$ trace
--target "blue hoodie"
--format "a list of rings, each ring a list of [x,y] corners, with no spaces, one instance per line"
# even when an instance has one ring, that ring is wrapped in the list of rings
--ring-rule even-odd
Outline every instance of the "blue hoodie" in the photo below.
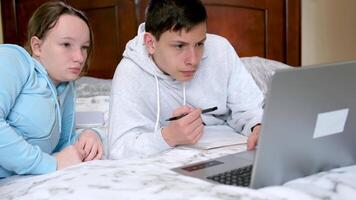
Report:
[[[74,121],[74,94],[74,83],[70,82],[62,83],[56,86],[51,81],[44,67],[36,60],[29,55],[22,47],[7,44],[5,45],[0,45],[0,178],[10,176],[14,174],[43,174],[55,171],[57,166],[57,160],[50,154],[61,151],[64,148],[74,143],[76,139]]]

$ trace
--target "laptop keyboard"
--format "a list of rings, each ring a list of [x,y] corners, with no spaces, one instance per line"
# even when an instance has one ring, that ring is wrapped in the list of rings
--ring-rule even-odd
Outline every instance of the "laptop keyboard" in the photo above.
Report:
[[[211,176],[210,176],[206,178],[217,182],[218,182],[222,184],[231,185],[248,187],[250,184],[252,168],[252,165],[249,165],[247,166],[229,171],[218,174]]]

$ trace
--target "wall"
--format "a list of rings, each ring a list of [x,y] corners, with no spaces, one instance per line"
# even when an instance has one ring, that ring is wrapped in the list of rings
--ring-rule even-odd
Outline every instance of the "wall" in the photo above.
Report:
[[[355,10],[356,6],[356,0],[302,0],[302,65],[306,65],[339,61],[346,60],[356,59],[356,14]]]
[[[0,44],[4,43],[3,42],[3,37],[2,26],[1,11],[1,0],[0,2]]]
[[[306,65],[331,62],[346,60],[356,59],[356,19],[356,11],[355,13],[356,4],[356,0],[302,0],[302,65]],[[1,0],[0,2],[0,44],[3,43],[3,39],[1,15]]]

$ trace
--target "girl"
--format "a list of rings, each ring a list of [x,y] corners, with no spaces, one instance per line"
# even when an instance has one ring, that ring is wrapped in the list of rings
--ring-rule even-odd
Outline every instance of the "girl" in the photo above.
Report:
[[[88,67],[88,59],[92,52],[93,44],[92,32],[87,19],[83,13],[61,2],[48,2],[39,7],[30,19],[28,26],[28,52],[19,46],[6,44],[0,46],[0,179],[16,174],[44,174],[86,161],[102,158],[103,148],[99,136],[92,130],[85,130],[77,137],[75,133],[75,93],[74,82]]]

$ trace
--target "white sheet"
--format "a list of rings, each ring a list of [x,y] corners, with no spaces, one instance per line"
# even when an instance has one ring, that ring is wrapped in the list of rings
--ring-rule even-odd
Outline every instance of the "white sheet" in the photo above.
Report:
[[[356,166],[341,168],[292,181],[283,186],[266,187],[258,190],[210,183],[202,180],[178,174],[170,170],[171,168],[236,152],[245,150],[245,145],[237,145],[224,148],[208,150],[203,150],[180,148],[164,152],[162,154],[146,158],[133,158],[122,160],[105,160],[88,162],[49,174],[37,176],[17,176],[0,180],[0,199],[40,199],[44,200],[69,199],[187,199],[247,199],[323,199],[353,199],[356,195]]]

